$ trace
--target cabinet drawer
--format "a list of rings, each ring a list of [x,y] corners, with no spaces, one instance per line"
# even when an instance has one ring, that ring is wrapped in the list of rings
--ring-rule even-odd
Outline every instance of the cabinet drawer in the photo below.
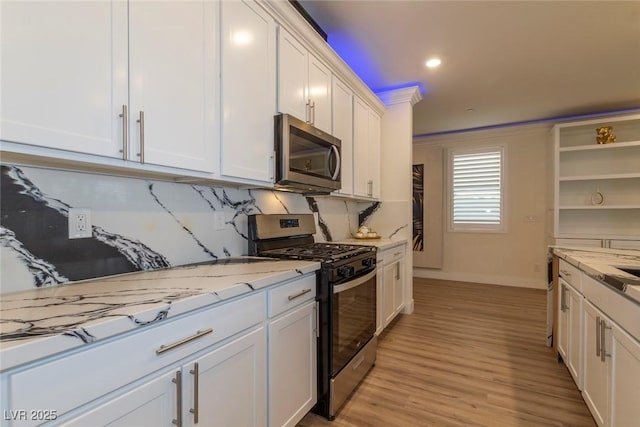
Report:
[[[268,313],[270,318],[280,314],[307,301],[314,299],[316,295],[316,275],[313,274],[272,289],[268,290]]]
[[[379,265],[386,265],[394,262],[404,257],[405,249],[405,245],[395,247],[382,251],[378,251],[378,257],[377,261]]]
[[[567,283],[575,288],[582,293],[582,289],[581,278],[582,274],[580,270],[574,266],[562,259],[559,259],[559,276],[563,278]]]
[[[221,304],[172,321],[162,322],[139,332],[131,333],[124,337],[93,345],[70,354],[9,375],[8,388],[10,399],[10,409],[18,410],[27,408],[55,411],[60,415],[178,361],[263,321],[266,307],[265,293],[261,292],[232,302]],[[29,422],[20,422],[15,425],[27,426],[36,424]]]

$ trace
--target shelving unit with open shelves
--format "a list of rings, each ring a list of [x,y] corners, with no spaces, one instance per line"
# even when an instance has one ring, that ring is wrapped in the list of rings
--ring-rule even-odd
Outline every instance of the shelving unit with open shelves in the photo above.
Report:
[[[640,114],[631,114],[558,124],[553,128],[554,148],[554,235],[555,239],[568,238],[640,240]],[[602,126],[612,126],[617,139],[615,143],[603,144],[596,144],[596,129]]]

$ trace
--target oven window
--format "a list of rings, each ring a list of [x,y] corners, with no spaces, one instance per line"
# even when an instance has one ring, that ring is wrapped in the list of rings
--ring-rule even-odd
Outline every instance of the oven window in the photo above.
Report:
[[[361,285],[333,295],[333,370],[332,375],[336,375],[368,340],[374,335],[376,326],[376,277],[374,276]]]

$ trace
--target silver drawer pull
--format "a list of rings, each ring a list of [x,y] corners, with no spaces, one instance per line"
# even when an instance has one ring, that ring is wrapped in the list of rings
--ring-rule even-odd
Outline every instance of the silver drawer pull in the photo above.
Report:
[[[288,296],[288,300],[291,301],[312,291],[311,290],[310,288],[307,288],[296,294]]]
[[[397,252],[393,254],[394,257],[397,256],[401,255],[403,253],[401,252]]]
[[[156,354],[159,355],[166,352],[174,349],[182,345],[199,338],[213,332],[213,328],[209,328],[209,329],[198,331],[193,335],[171,344],[167,345],[161,345],[159,349],[156,350]]]

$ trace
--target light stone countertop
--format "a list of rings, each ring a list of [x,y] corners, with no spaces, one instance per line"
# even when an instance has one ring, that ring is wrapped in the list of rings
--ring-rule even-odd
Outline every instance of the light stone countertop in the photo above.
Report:
[[[620,250],[601,248],[573,247],[552,247],[553,253],[597,280],[602,281],[605,275],[609,275],[621,279],[638,279],[633,276],[615,267],[635,267],[640,268],[640,251],[630,250]],[[640,304],[640,285],[628,285],[623,293],[613,287],[609,287]],[[607,286],[603,282],[603,286]]]
[[[360,239],[353,238],[349,239],[345,239],[336,241],[331,243],[338,243],[355,245],[374,246],[380,250],[384,250],[404,244],[408,243],[410,241],[408,239],[404,239],[394,240],[388,238],[372,239]]]
[[[320,268],[320,264],[316,262],[247,257],[239,257],[167,269],[134,273],[0,295],[0,371],[78,347],[216,303],[310,273]]]

